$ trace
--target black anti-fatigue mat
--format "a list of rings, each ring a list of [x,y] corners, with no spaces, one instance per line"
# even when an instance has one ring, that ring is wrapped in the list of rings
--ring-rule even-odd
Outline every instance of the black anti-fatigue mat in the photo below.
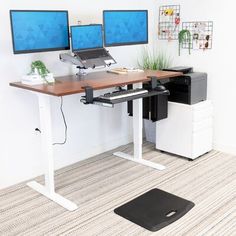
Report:
[[[129,220],[134,223],[151,231],[156,231],[172,223],[180,218],[184,215],[191,209],[196,205],[192,202],[179,197],[164,191],[157,189],[152,189],[146,193],[115,209],[114,212],[119,215]]]

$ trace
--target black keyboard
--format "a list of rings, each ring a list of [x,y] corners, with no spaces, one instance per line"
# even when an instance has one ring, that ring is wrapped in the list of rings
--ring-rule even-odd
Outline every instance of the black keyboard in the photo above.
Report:
[[[109,55],[105,49],[97,49],[95,50],[84,51],[76,52],[76,53],[80,58],[80,59],[84,61],[85,60],[94,59],[99,58],[108,57]]]
[[[148,90],[143,89],[139,88],[141,89],[138,89],[124,90],[111,93],[108,93],[101,96],[99,98],[110,101],[115,99],[119,99],[128,97],[136,95],[148,93]]]

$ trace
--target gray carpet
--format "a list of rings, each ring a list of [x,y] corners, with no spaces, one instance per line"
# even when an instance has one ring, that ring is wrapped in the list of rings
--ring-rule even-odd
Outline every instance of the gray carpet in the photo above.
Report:
[[[145,142],[143,152],[146,159],[166,165],[167,169],[162,172],[112,156],[114,150],[97,156],[60,170],[56,172],[56,191],[79,205],[79,210],[72,212],[67,211],[32,190],[23,183],[0,191],[0,235],[31,235],[77,235],[81,236],[104,235],[110,236],[119,235],[191,235],[236,235],[236,157],[214,151],[192,162],[179,157],[157,152],[152,144]],[[152,233],[124,219],[113,213],[113,209],[153,188],[158,188],[192,201],[197,205],[191,211],[179,220],[156,233]],[[126,145],[115,150],[131,153],[132,145]],[[44,178],[40,177],[36,179],[42,182]]]

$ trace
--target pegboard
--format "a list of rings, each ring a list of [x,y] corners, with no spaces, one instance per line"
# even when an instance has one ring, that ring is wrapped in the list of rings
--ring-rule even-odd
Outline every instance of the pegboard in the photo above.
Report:
[[[178,40],[178,36],[180,29],[180,5],[166,5],[164,6],[160,6],[159,11],[159,15],[158,34],[158,38],[161,40]]]
[[[194,22],[183,22],[182,25],[183,30],[189,30],[191,34],[191,40],[190,45],[188,41],[182,43],[182,48],[187,49],[189,48],[189,44],[191,49],[196,50],[203,49],[201,50],[212,49],[213,31],[213,21],[196,21]]]

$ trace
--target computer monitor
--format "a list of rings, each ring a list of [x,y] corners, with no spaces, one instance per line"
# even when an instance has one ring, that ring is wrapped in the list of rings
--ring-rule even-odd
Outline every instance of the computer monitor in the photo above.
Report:
[[[69,28],[68,11],[50,11],[28,10],[11,10],[10,13],[13,47],[14,54],[26,53],[41,52],[47,51],[66,50],[70,49]]]
[[[72,46],[72,50],[73,52],[77,51],[86,50],[90,49],[103,48],[103,40],[102,25],[100,24],[92,25],[83,25],[71,26],[71,34]]]
[[[104,37],[106,47],[112,46],[129,45],[140,44],[144,44],[148,43],[148,10],[104,10],[103,13]]]

